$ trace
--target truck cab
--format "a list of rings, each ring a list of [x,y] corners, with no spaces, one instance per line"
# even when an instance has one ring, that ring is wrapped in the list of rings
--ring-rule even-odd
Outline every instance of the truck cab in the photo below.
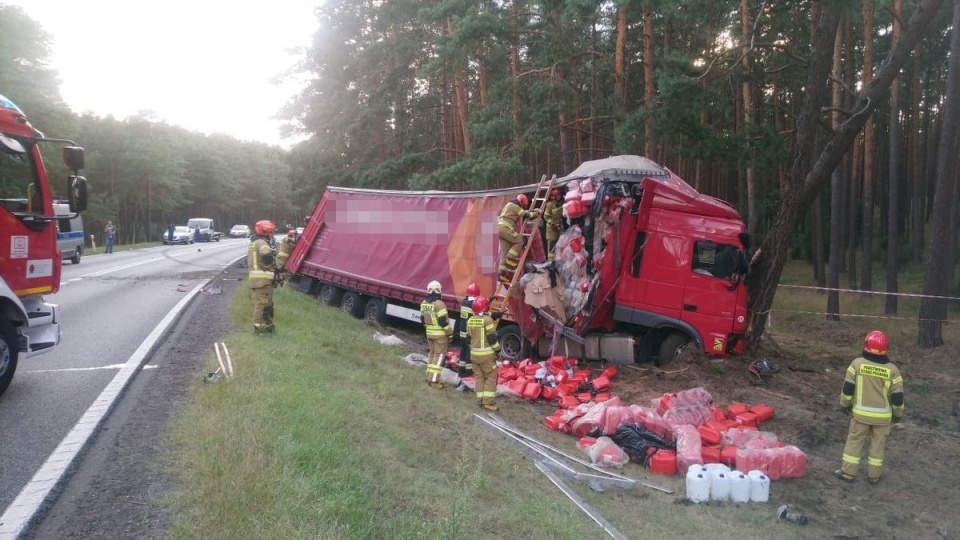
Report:
[[[28,357],[46,352],[57,346],[60,341],[59,311],[56,305],[45,302],[43,295],[55,293],[59,288],[62,262],[57,242],[57,222],[59,218],[54,208],[54,195],[40,150],[41,144],[60,146],[69,172],[64,190],[68,195],[67,206],[71,213],[79,213],[87,207],[87,180],[78,174],[83,165],[83,150],[70,140],[47,138],[28,123],[23,112],[8,99],[0,94],[0,395],[9,386],[21,356]]]

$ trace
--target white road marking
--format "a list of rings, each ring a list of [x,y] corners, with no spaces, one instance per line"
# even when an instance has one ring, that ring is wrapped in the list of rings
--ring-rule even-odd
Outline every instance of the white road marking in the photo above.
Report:
[[[79,368],[74,368],[52,369],[45,370],[23,371],[23,373],[55,373],[64,372],[87,371],[103,370],[110,369],[110,370],[123,368],[126,364],[113,364],[113,365]]]
[[[0,517],[0,540],[15,540],[21,534],[53,489],[61,480],[82,449],[86,445],[121,393],[138,370],[148,354],[191,301],[213,279],[208,279],[194,287],[158,324],[136,350],[75,425]]]

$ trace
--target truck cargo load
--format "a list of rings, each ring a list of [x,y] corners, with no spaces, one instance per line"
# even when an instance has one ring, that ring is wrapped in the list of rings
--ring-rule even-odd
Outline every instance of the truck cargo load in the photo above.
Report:
[[[666,168],[639,156],[618,156],[584,163],[576,171],[550,184],[566,191],[564,207],[568,229],[558,242],[556,262],[519,277],[510,294],[509,310],[501,322],[502,354],[509,358],[522,358],[534,344],[543,355],[559,348],[577,357],[630,361],[656,356],[666,362],[690,342],[711,355],[739,353],[746,319],[745,262],[745,229],[736,210],[723,201],[699,193]],[[443,284],[444,300],[451,310],[458,309],[468,284],[478,283],[484,296],[496,296],[499,246],[496,221],[503,205],[520,193],[534,194],[543,183],[501,190],[462,192],[373,190],[329,187],[314,210],[286,268],[301,276],[302,290],[318,294],[323,302],[339,306],[357,316],[380,320],[389,315],[419,322],[418,306],[428,282],[435,279]],[[555,284],[563,305],[551,306],[525,291],[536,272],[551,276],[537,283],[538,291]],[[527,269],[547,261],[539,233],[531,235]]]

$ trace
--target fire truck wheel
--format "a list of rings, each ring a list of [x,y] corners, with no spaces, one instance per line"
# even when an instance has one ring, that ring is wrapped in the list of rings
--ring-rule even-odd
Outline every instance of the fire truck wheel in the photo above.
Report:
[[[2,395],[9,385],[12,380],[17,365],[18,353],[16,346],[18,342],[16,334],[11,326],[7,323],[0,323],[0,395]]]
[[[658,357],[655,363],[658,366],[663,366],[669,363],[682,353],[683,349],[689,342],[687,336],[678,332],[673,332],[665,337],[661,344]]]
[[[517,361],[521,360],[527,356],[529,352],[529,348],[526,341],[522,336],[518,326],[512,324],[507,326],[502,326],[498,333],[498,337],[501,356],[512,361]]]
[[[385,303],[381,298],[370,298],[366,303],[364,310],[364,319],[370,322],[374,322],[382,324],[386,322]]]
[[[334,306],[339,305],[344,291],[333,285],[325,284],[320,288],[319,300],[326,305]]]
[[[340,304],[341,310],[352,315],[353,316],[358,318],[363,316],[363,312],[364,304],[360,295],[352,291],[349,291],[344,294]]]

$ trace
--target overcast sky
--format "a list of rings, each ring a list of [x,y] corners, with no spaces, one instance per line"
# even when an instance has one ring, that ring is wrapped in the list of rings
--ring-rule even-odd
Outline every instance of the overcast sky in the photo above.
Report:
[[[289,147],[294,141],[281,139],[278,130],[281,121],[270,119],[301,87],[295,80],[279,85],[274,81],[301,58],[290,49],[308,47],[317,25],[312,9],[323,0],[277,0],[270,2],[247,2],[232,0],[167,0],[160,2],[129,0],[0,0],[0,3],[19,5],[54,38],[53,65],[62,78],[61,95],[76,112],[90,111],[99,116],[112,115],[120,120],[148,108],[162,120],[193,131],[225,133],[244,140],[255,140]]]

